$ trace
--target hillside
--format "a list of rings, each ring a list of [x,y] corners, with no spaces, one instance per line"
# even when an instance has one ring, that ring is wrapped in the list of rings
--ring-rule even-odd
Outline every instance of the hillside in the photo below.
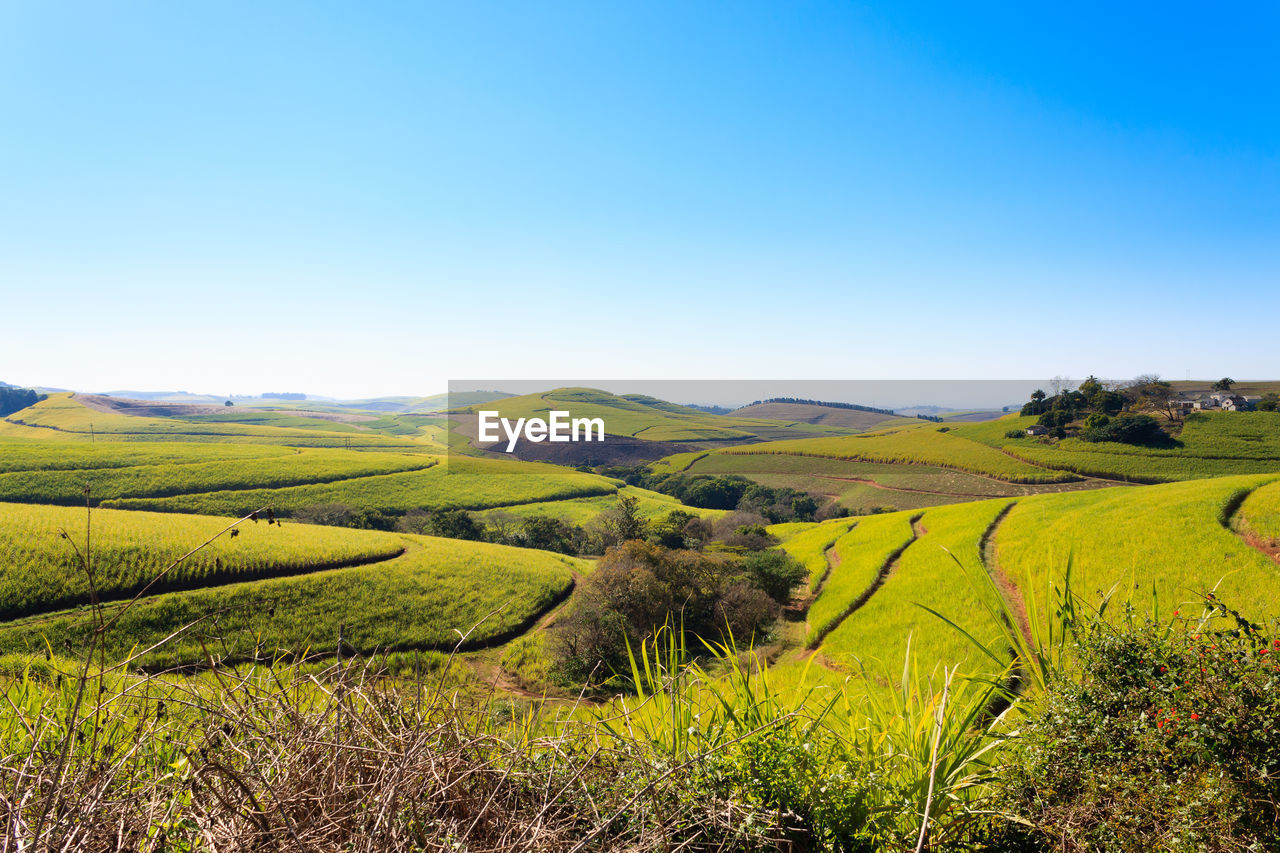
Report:
[[[799,436],[822,436],[851,434],[856,428],[739,416],[735,413],[718,415],[642,395],[617,395],[591,388],[563,388],[453,409],[454,433],[470,449],[478,448],[478,411],[485,410],[497,411],[499,416],[514,421],[519,418],[546,417],[551,410],[569,411],[574,418],[601,418],[607,439],[603,444],[574,443],[556,446],[523,442],[513,451],[515,456],[571,464],[579,461],[575,454],[590,458],[594,464],[623,461],[645,461],[696,448],[721,446]]]
[[[366,653],[389,649],[450,649],[468,631],[472,645],[496,642],[524,629],[570,592],[575,573],[589,569],[584,561],[536,550],[412,535],[294,525],[240,522],[235,536],[224,534],[155,586],[146,582],[178,556],[228,527],[227,519],[101,511],[94,514],[95,555],[103,599],[106,618],[116,623],[106,640],[113,660],[140,653],[134,662],[151,667],[203,664],[211,646],[226,661],[304,654],[311,647],[333,649],[340,635],[351,651]],[[80,647],[91,634],[96,619],[91,609],[59,610],[89,603],[89,592],[71,544],[87,535],[84,510],[0,506],[0,552],[7,556],[0,573],[0,620],[0,653],[39,653],[51,643],[59,649]],[[162,651],[144,651],[169,637]],[[134,605],[125,600],[145,590]]]
[[[349,449],[413,449],[424,446],[442,448],[444,419],[430,414],[414,415],[371,412],[199,405],[66,393],[58,393],[0,420],[0,437],[97,441],[104,438],[111,441],[168,441],[277,444],[294,447],[341,447]]]
[[[1124,483],[1148,484],[1214,477],[1280,472],[1280,413],[1207,412],[1190,415],[1168,444],[1156,447],[1027,436],[1025,431],[1037,418],[1012,416],[985,422],[907,423],[887,421],[877,430],[850,436],[768,442],[676,454],[651,464],[657,473],[679,473],[687,477],[741,475],[770,487],[791,487],[826,497],[855,512],[928,507],[962,501],[1092,489]]]
[[[1000,636],[998,591],[1027,632],[1039,633],[1052,623],[1050,589],[1062,589],[1069,568],[1073,587],[1087,605],[1097,606],[1106,594],[1118,599],[1110,618],[1121,621],[1127,601],[1140,616],[1177,611],[1198,615],[1204,594],[1211,591],[1253,620],[1266,621],[1280,616],[1280,558],[1271,553],[1269,532],[1280,531],[1280,475],[1199,480],[1137,489],[1118,488],[982,502],[880,515],[827,525],[802,527],[786,536],[782,547],[813,568],[804,642],[808,649],[782,667],[789,676],[828,681],[832,671],[851,673],[863,665],[887,673],[900,666],[909,639],[913,653],[929,665],[965,663],[967,670],[1004,667],[985,659],[958,631],[924,608],[932,609],[986,644]],[[816,654],[826,668],[807,666],[809,654]]]
[[[793,423],[805,423],[860,431],[872,429],[882,425],[886,422],[898,420],[897,415],[809,403],[765,402],[739,408],[732,412],[731,416],[758,419],[776,420]]]

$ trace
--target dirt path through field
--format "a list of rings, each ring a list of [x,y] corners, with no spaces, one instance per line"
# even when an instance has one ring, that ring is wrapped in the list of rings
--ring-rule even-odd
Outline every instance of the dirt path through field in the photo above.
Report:
[[[807,648],[815,650],[821,645],[822,641],[848,618],[867,603],[895,571],[902,555],[910,546],[927,534],[927,530],[919,523],[923,513],[918,513],[911,518],[912,536],[907,542],[889,555],[879,569],[868,588],[855,599],[840,615],[808,642]]]
[[[1258,488],[1270,483],[1263,483],[1251,489],[1236,494],[1224,511],[1222,521],[1223,526],[1241,538],[1247,545],[1280,565],[1280,539],[1261,536],[1248,528],[1248,520],[1240,514],[1240,510],[1247,498]]]
[[[979,551],[983,563],[1013,615],[1020,632],[1029,644],[1033,641],[1025,601],[1015,581],[1003,572],[999,565],[996,551],[995,538],[1000,527],[1017,502],[1010,502],[996,517],[984,532],[980,540]]]
[[[817,479],[830,480],[868,485],[874,488],[887,491],[934,495],[949,497],[964,497],[980,499],[987,499],[1003,497],[1008,495],[981,494],[964,492],[939,491],[907,487],[895,487],[882,484],[872,479],[849,477],[843,477],[832,475],[810,475]],[[993,482],[1003,482],[994,479]]]

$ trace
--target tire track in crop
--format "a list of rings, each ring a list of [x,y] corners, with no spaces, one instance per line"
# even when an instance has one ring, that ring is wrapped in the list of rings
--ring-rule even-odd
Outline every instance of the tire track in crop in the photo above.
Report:
[[[908,541],[888,555],[868,587],[838,616],[805,645],[810,651],[816,651],[826,637],[842,624],[849,617],[864,606],[896,570],[903,554],[910,546],[928,533],[927,529],[920,523],[923,513],[917,513],[910,518],[912,536]]]
[[[145,590],[139,601],[166,594],[218,588],[243,583],[250,583],[374,565],[400,559],[410,552],[410,548],[405,544],[398,552],[387,554],[373,554],[342,561],[324,561],[296,566],[284,566],[255,573],[219,570],[194,578],[165,579],[152,585],[145,580],[129,588],[98,595],[98,604],[105,606],[126,603],[132,600]],[[6,617],[0,621],[0,627],[21,623],[29,623],[60,617],[70,610],[90,608],[91,602],[88,596],[80,595],[49,601],[42,605],[42,610]]]
[[[806,635],[810,628],[807,618],[809,610],[820,594],[831,574],[840,564],[840,556],[834,541],[824,549],[823,554],[826,566],[822,574],[801,599],[789,602],[783,609],[784,618],[792,622],[803,621]],[[844,532],[848,533],[856,524]],[[836,541],[844,535],[840,533]]]
[[[1242,506],[1252,493],[1265,486],[1272,485],[1275,481],[1268,481],[1246,489],[1241,489],[1230,497],[1224,505],[1220,514],[1219,521],[1223,527],[1237,536],[1247,545],[1278,564],[1280,564],[1280,540],[1260,537],[1248,528],[1246,518],[1239,514]]]
[[[831,475],[812,475],[818,479],[831,480],[856,483],[887,491],[932,495],[944,497],[966,497],[985,500],[993,498],[1006,497],[1009,495],[999,495],[941,491],[899,486],[888,486],[871,479],[851,477],[842,477]],[[1018,485],[988,477],[984,478],[1004,485]]]
[[[1013,500],[1001,510],[984,531],[980,539],[978,550],[982,564],[1004,602],[1016,625],[1011,624],[1007,615],[1001,615],[1007,629],[1015,629],[1020,633],[1028,647],[1033,647],[1033,638],[1025,602],[1015,582],[1001,570],[998,562],[995,539],[1000,527],[1017,502]],[[1029,682],[1029,675],[1024,662],[1016,649],[1009,648],[1013,658],[1012,669],[1005,683],[1006,695],[993,695],[986,712],[993,716],[999,716],[1011,706],[1014,698],[1021,694]]]

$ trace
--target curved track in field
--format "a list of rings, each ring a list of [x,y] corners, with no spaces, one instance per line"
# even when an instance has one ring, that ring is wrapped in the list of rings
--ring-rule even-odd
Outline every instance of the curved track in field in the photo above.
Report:
[[[1261,537],[1247,529],[1242,529],[1242,522],[1248,522],[1240,513],[1242,506],[1252,493],[1268,483],[1263,483],[1251,489],[1244,490],[1233,496],[1223,508],[1220,521],[1225,528],[1235,534],[1247,545],[1278,564],[1280,564],[1280,540]]]
[[[928,532],[919,522],[924,513],[919,513],[911,517],[912,537],[904,544],[890,554],[882,564],[869,586],[855,599],[848,605],[844,611],[806,644],[806,648],[815,652],[826,637],[842,624],[849,617],[863,607],[884,584],[896,569],[904,552],[913,544]]]
[[[1001,615],[1006,628],[1015,628],[1023,638],[1028,647],[1033,647],[1034,642],[1025,601],[1016,583],[1000,569],[994,540],[1000,527],[1017,502],[1013,501],[1000,511],[983,533],[979,543],[979,554],[984,567],[1002,598],[1014,624],[1011,624],[1009,616]],[[1019,656],[1016,649],[1009,648],[1014,663],[1005,684],[1007,695],[995,694],[986,711],[993,716],[998,716],[1011,706],[1015,697],[1022,693],[1029,681],[1025,663]]]

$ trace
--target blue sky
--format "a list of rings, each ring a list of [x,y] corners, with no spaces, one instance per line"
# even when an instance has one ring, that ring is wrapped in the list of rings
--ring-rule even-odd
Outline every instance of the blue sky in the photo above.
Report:
[[[0,6],[0,283],[6,320],[0,342],[0,380],[86,389],[141,388],[233,393],[288,390],[343,396],[441,392],[450,377],[1006,378],[1160,373],[1168,377],[1280,378],[1274,319],[1280,315],[1280,13],[1273,4],[1145,5],[754,3],[122,3],[7,2]]]

